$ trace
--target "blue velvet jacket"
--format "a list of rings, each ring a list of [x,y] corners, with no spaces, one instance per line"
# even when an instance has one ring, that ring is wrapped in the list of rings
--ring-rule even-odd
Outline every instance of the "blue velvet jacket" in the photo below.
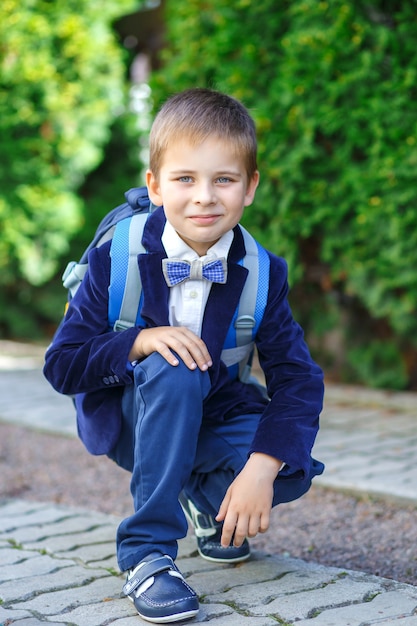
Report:
[[[262,414],[250,451],[262,452],[283,460],[287,463],[286,473],[304,476],[309,474],[311,450],[317,433],[323,395],[323,372],[311,358],[300,327],[294,320],[287,299],[287,269],[285,261],[270,253],[270,281],[267,305],[256,339],[260,364],[265,374],[270,401],[265,401],[254,386],[231,380],[220,356],[227,332],[247,276],[247,270],[237,262],[246,254],[240,228],[235,228],[233,241],[228,258],[227,284],[212,284],[203,320],[202,335],[213,361],[210,371],[211,391],[204,403],[204,417],[221,421],[231,415],[258,412]],[[108,331],[108,290],[110,271],[109,242],[89,253],[89,269],[46,353],[44,374],[53,387],[60,393],[76,396],[78,432],[87,449],[94,454],[106,454],[112,449],[119,436],[121,421],[121,400],[124,387],[132,383],[132,371],[127,365],[129,352],[140,328],[135,327],[122,332]],[[161,262],[166,255],[160,239],[166,220],[162,209],[158,209],[149,218],[144,229],[143,243],[147,253],[138,256],[143,289],[142,317],[149,327],[169,325],[168,316],[169,291],[162,273]]]

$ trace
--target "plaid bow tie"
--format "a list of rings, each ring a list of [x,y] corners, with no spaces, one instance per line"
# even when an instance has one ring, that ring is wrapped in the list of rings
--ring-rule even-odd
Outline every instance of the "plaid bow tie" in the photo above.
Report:
[[[227,269],[226,259],[222,258],[212,260],[204,261],[197,259],[191,262],[185,260],[175,259],[163,259],[162,264],[163,273],[167,284],[171,287],[189,279],[193,280],[204,279],[213,282],[222,283],[226,283]]]

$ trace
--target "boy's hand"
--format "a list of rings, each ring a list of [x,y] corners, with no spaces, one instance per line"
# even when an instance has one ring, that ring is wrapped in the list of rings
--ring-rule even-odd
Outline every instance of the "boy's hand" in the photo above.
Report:
[[[192,370],[198,368],[205,372],[212,364],[210,355],[204,342],[196,335],[191,331],[184,327],[165,326],[140,330],[129,354],[129,360],[132,361],[146,357],[156,351],[165,358],[167,362],[174,366],[179,364],[178,358],[172,353],[174,352],[181,358],[188,368]]]
[[[283,462],[263,453],[254,453],[249,459],[242,470],[232,483],[227,491],[216,517],[216,521],[224,521],[221,543],[223,547],[228,547],[234,534],[234,546],[240,546],[246,537],[255,537],[259,532],[264,533],[268,530],[273,497],[273,484]]]

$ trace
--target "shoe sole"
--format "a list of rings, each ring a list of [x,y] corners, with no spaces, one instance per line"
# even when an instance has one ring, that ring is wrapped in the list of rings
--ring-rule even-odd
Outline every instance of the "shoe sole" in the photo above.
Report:
[[[138,612],[139,616],[143,619],[149,622],[154,623],[160,623],[160,624],[177,622],[178,621],[182,621],[190,619],[196,616],[199,610],[193,610],[195,611],[190,611],[173,615],[156,618],[151,618],[144,615]]]
[[[144,620],[153,623],[170,623],[190,619],[194,617],[199,613],[199,609],[195,609],[197,610],[193,610],[166,616],[156,617],[149,617],[137,611],[138,615]],[[132,603],[134,604],[134,600],[129,596],[127,596]]]
[[[210,562],[216,563],[227,564],[232,564],[236,563],[243,562],[249,559],[251,555],[249,554],[234,558],[224,558],[224,559],[212,557],[206,555],[198,548],[197,547],[199,555],[204,559]]]

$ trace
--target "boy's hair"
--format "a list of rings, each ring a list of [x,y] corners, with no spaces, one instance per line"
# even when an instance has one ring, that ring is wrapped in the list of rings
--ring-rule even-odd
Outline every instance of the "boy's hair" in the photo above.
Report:
[[[255,124],[245,107],[237,100],[223,93],[209,89],[201,88],[194,88],[179,93],[169,98],[162,107],[154,120],[150,134],[150,169],[155,177],[158,179],[164,154],[169,145],[175,142],[183,140],[189,141],[193,145],[197,145],[210,137],[215,137],[230,143],[236,149],[236,154],[243,158],[249,182],[257,169],[257,145]]]

